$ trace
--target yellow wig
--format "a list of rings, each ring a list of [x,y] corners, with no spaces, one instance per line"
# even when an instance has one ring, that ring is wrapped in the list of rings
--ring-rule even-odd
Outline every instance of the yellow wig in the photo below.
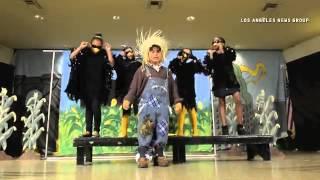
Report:
[[[152,47],[152,45],[157,45],[161,47],[162,56],[161,59],[161,63],[163,63],[167,54],[168,50],[168,43],[166,39],[162,36],[162,31],[160,30],[158,30],[152,33],[150,29],[149,32],[145,33],[142,31],[137,33],[138,36],[136,40],[138,51],[138,52],[142,57],[143,58],[142,62],[143,66],[149,62],[149,55],[148,57],[150,47]]]

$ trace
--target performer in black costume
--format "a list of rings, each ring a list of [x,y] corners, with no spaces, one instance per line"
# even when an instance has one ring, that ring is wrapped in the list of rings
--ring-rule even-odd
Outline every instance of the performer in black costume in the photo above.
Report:
[[[184,48],[179,52],[177,57],[171,61],[169,65],[169,69],[176,75],[176,80],[180,97],[183,98],[182,106],[183,105],[181,113],[178,116],[178,129],[177,136],[184,136],[184,129],[185,115],[187,110],[191,117],[192,133],[193,136],[198,136],[197,119],[196,102],[195,97],[196,99],[195,86],[195,81],[194,74],[203,72],[203,67],[200,61],[192,54],[192,50],[188,48]]]
[[[208,72],[212,77],[213,81],[213,87],[214,95],[219,98],[219,112],[220,118],[222,125],[222,131],[223,135],[228,135],[228,126],[226,120],[226,103],[225,96],[232,95],[236,106],[235,107],[237,119],[237,131],[240,136],[246,133],[243,126],[243,111],[241,101],[240,91],[240,87],[239,83],[236,78],[233,67],[233,62],[236,58],[236,53],[234,49],[229,47],[226,47],[224,38],[220,37],[214,37],[212,44],[212,48],[208,50],[208,54],[205,57],[204,64],[206,64],[206,68]]]
[[[114,68],[117,74],[116,87],[116,92],[117,102],[122,105],[124,97],[127,93],[128,93],[131,82],[136,71],[141,65],[141,62],[135,57],[135,53],[131,47],[125,47],[120,55],[116,58],[114,64],[115,62]],[[127,137],[127,131],[129,123],[129,117],[131,113],[131,108],[127,109],[129,110],[122,109],[121,127],[120,132],[120,137]],[[134,109],[133,107],[135,113],[137,113],[137,108],[136,104],[133,104]]]
[[[95,137],[99,137],[101,118],[101,105],[107,103],[109,93],[111,88],[111,84],[112,68],[113,60],[111,48],[110,44],[103,42],[102,35],[98,33],[92,38],[90,43],[86,42],[81,42],[80,46],[73,51],[70,56],[71,66],[71,70],[69,82],[65,91],[68,95],[70,99],[75,100],[80,99],[82,104],[86,107],[86,130],[83,136],[88,137],[92,136]],[[94,130],[92,133],[93,116],[94,118]]]

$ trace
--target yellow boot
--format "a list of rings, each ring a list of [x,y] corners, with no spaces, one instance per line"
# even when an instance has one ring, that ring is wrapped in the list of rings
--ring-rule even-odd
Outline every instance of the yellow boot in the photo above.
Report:
[[[129,116],[127,115],[123,115],[121,119],[121,122],[120,133],[119,137],[127,137],[127,131],[129,123]]]
[[[182,110],[178,116],[178,131],[177,135],[180,136],[184,136],[184,127],[185,119],[186,109],[183,105]]]
[[[191,108],[193,109],[189,110],[189,113],[191,116],[192,132],[192,136],[198,136],[199,134],[198,135],[197,120],[197,113],[195,109],[196,108]]]

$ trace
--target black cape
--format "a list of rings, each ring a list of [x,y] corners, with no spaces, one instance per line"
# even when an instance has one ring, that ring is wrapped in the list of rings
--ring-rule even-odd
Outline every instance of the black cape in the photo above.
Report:
[[[207,73],[212,76],[213,83],[213,87],[212,88],[214,91],[228,89],[239,89],[240,87],[239,83],[236,78],[233,67],[233,62],[236,58],[236,53],[234,49],[229,47],[226,47],[223,54],[219,54],[215,53],[213,55],[213,59],[210,59],[209,55],[205,56],[204,63],[206,66]]]
[[[112,66],[110,65],[106,51],[102,48],[98,53],[94,54],[90,48],[85,48],[78,54],[74,60],[70,60],[70,66],[71,68],[68,85],[65,91],[70,99],[76,101],[81,100],[84,104],[88,103],[93,99],[97,98],[101,104],[107,104],[109,99],[108,100],[111,89]]]
[[[126,96],[129,90],[131,82],[137,69],[141,66],[142,63],[138,60],[136,59],[130,60],[120,55],[119,56],[115,58],[115,63],[114,68],[117,74],[116,87],[116,98],[118,99],[119,103],[122,103],[124,96]]]
[[[168,67],[176,76],[176,81],[178,89],[178,92],[181,98],[183,98],[183,104],[187,109],[196,108],[196,103],[195,96],[196,98],[195,87],[195,80],[194,76],[196,73],[200,73],[204,71],[203,67],[200,61],[195,58],[197,57],[192,56],[191,58],[187,60],[182,62],[180,59],[176,58],[171,61]]]

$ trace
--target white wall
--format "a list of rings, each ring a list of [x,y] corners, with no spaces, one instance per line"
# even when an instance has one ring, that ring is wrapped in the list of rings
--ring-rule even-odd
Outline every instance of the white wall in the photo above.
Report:
[[[6,47],[0,44],[0,62],[8,64],[12,64],[13,52],[14,52],[13,49]]]
[[[312,38],[294,46],[284,50],[283,53],[284,58],[287,63],[298,59],[305,56],[315,53],[320,51],[320,36],[315,36],[317,37]]]

